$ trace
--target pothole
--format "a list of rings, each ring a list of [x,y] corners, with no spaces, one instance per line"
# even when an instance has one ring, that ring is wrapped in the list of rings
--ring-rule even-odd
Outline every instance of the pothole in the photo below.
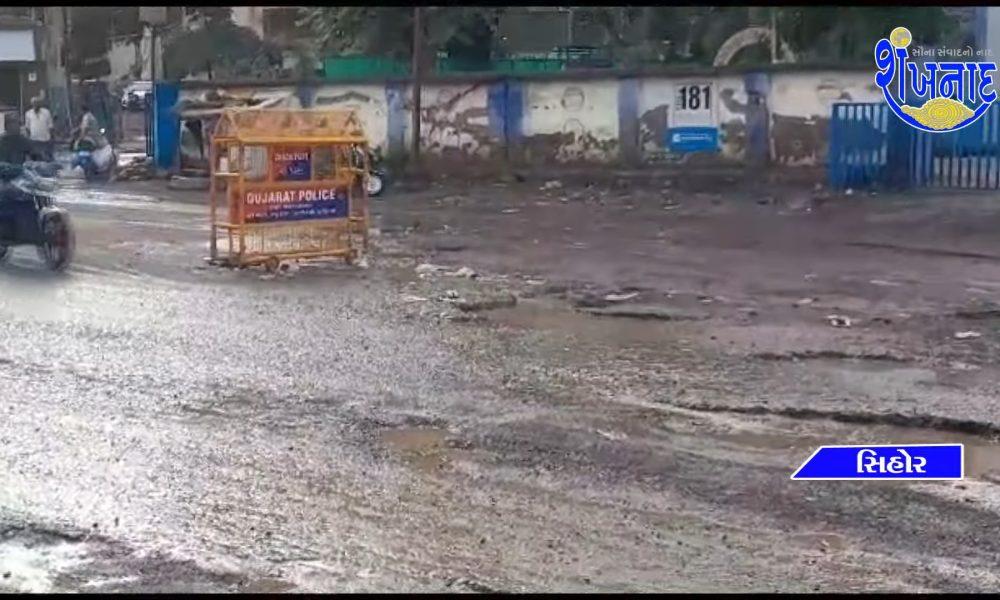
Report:
[[[384,431],[381,435],[382,440],[392,453],[400,457],[407,463],[421,471],[431,473],[444,468],[449,461],[452,450],[449,444],[448,431],[442,428],[430,427],[406,427]]]
[[[764,352],[753,354],[754,358],[770,361],[788,361],[811,360],[850,360],[891,362],[902,363],[909,362],[909,358],[887,352],[870,353],[866,352],[848,352],[829,350],[822,350],[818,351],[797,351],[777,353],[773,352]]]

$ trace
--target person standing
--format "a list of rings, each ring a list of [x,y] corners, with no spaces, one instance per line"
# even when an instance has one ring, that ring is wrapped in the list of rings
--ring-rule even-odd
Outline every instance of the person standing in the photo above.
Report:
[[[53,144],[52,140],[53,120],[50,111],[43,106],[40,98],[36,97],[31,100],[32,108],[25,113],[25,122],[28,133],[28,137],[34,147],[35,153],[51,163],[53,159]]]

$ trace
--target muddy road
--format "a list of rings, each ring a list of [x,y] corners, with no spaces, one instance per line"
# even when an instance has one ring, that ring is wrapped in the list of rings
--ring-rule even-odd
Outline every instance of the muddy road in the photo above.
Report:
[[[616,232],[627,251],[585,253],[608,232],[581,227],[547,258],[530,250],[550,206],[503,205],[503,189],[467,211],[443,209],[468,190],[393,195],[401,203],[380,209],[378,247],[368,269],[310,265],[274,278],[204,266],[207,230],[203,208],[159,192],[149,184],[63,192],[78,229],[78,263],[63,276],[44,272],[31,251],[19,250],[0,277],[0,591],[983,591],[997,588],[1000,450],[994,442],[996,326],[987,310],[957,315],[959,280],[983,302],[996,269],[988,259],[937,256],[877,266],[857,256],[902,251],[833,244],[836,224],[855,218],[849,210],[795,223],[804,242],[796,247],[786,228],[769,232],[760,213],[742,251],[757,269],[741,271],[738,254],[697,227],[735,227],[763,204],[726,213],[711,200],[656,214],[690,213],[684,226],[634,211],[644,233]],[[967,443],[967,480],[957,483],[790,482],[789,475],[820,443],[951,442]],[[539,196],[536,201],[567,204],[559,228],[606,209]],[[671,229],[679,243],[640,257],[627,250]],[[459,310],[459,304],[514,294],[518,303],[493,310]],[[825,319],[830,312],[849,313],[853,326],[835,329]],[[955,330],[980,332],[976,339],[956,340]],[[521,220],[516,228],[494,226],[510,216]],[[838,271],[833,246],[849,257]],[[478,278],[449,272],[468,265]],[[895,243],[889,227],[879,242]]]

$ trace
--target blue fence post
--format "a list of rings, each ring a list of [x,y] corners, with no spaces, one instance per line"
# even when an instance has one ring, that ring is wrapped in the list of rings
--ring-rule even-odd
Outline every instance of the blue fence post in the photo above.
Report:
[[[619,144],[621,151],[621,158],[623,163],[630,166],[637,166],[641,161],[640,149],[639,104],[639,80],[635,78],[624,78],[619,80],[618,96]]]
[[[913,134],[915,130],[907,125],[890,113],[887,107],[880,105],[879,109],[887,120],[886,134],[886,168],[885,181],[890,188],[897,189],[908,188],[912,183],[912,174],[909,169],[910,157],[913,151]]]

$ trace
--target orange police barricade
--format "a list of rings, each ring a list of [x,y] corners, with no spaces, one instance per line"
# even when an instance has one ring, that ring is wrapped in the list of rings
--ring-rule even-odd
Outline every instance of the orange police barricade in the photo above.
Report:
[[[238,267],[263,264],[270,270],[276,269],[282,260],[341,257],[350,265],[367,249],[369,215],[365,179],[368,172],[368,143],[355,113],[350,111],[274,109],[234,109],[225,111],[218,122],[211,145],[211,185],[210,189],[211,233],[210,248],[212,263]],[[226,198],[225,220],[220,220],[219,196]]]

